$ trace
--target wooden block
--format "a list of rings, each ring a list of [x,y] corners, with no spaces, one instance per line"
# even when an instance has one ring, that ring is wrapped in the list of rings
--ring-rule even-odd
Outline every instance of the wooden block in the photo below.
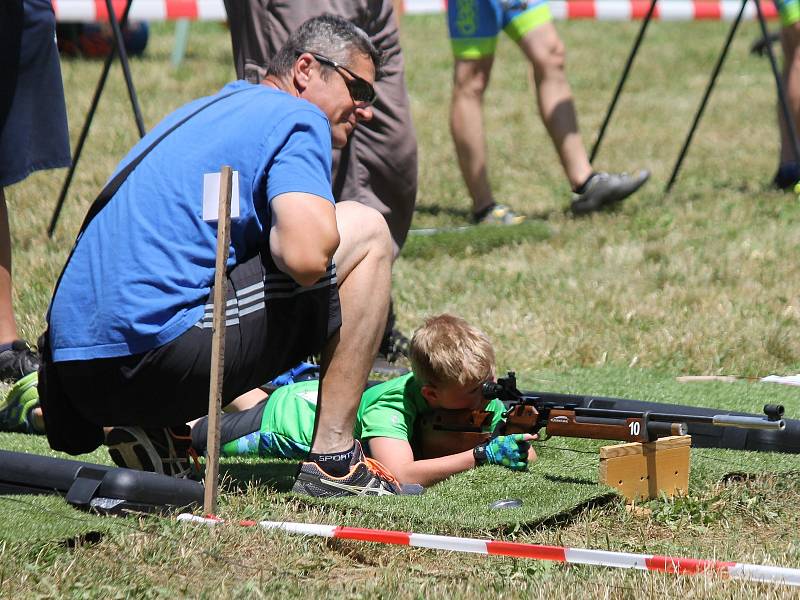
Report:
[[[650,499],[657,497],[662,492],[670,497],[688,492],[689,463],[691,438],[687,435],[666,437],[646,444],[633,443],[602,447],[600,451],[600,482],[607,484],[620,490],[627,500]]]

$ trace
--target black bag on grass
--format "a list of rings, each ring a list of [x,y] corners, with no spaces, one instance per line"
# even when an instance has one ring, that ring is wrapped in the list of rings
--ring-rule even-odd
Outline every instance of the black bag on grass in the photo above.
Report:
[[[122,514],[126,512],[159,512],[203,505],[204,488],[201,483],[159,474],[18,452],[0,450],[0,495],[17,494],[47,494],[64,496],[68,503],[78,508],[109,514]]]

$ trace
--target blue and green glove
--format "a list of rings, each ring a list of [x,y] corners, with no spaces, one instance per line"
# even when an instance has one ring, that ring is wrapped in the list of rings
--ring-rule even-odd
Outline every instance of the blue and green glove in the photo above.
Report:
[[[528,465],[528,454],[530,447],[529,440],[534,438],[529,434],[514,434],[497,436],[475,447],[473,454],[476,465],[490,464],[502,466],[517,471],[527,470]]]

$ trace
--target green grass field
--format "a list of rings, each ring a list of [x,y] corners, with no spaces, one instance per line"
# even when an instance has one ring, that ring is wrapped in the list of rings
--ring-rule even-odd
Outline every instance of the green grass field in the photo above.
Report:
[[[677,184],[669,197],[662,192],[728,27],[721,23],[658,23],[651,27],[595,167],[602,169],[652,169],[652,182],[615,212],[575,220],[564,213],[570,192],[536,111],[522,57],[508,40],[501,41],[486,105],[492,180],[498,199],[532,216],[517,230],[478,229],[412,237],[395,267],[394,296],[401,327],[410,332],[426,315],[450,310],[480,325],[495,343],[500,370],[515,369],[523,389],[576,392],[757,411],[766,400],[785,404],[788,417],[800,418],[800,392],[793,388],[748,382],[679,384],[674,377],[690,374],[768,375],[800,372],[800,272],[796,258],[800,234],[800,204],[795,196],[771,191],[768,184],[776,164],[775,92],[767,62],[747,54],[756,27],[743,25]],[[795,597],[791,589],[702,577],[690,578],[302,538],[232,527],[213,530],[181,526],[170,518],[105,519],[74,511],[55,498],[0,497],[0,597],[246,597],[287,596],[512,597],[533,593],[542,597],[648,598],[660,594],[690,598]],[[799,457],[694,449],[689,496],[672,501],[661,499],[629,507],[597,482],[597,442],[553,439],[538,445],[540,460],[524,475],[488,468],[466,473],[431,489],[422,499],[350,500],[328,503],[302,501],[272,487],[276,466],[236,460],[223,465],[229,483],[220,503],[222,517],[300,521],[382,527],[644,553],[668,554],[800,567]],[[86,210],[112,169],[137,138],[122,78],[113,70],[54,240],[44,234],[65,172],[41,172],[7,191],[12,223],[16,312],[23,336],[33,340],[41,333],[50,292]],[[443,17],[406,17],[402,34],[413,114],[420,147],[420,190],[413,228],[456,228],[466,223],[469,204],[456,164],[448,127],[451,61]],[[233,77],[229,37],[221,25],[196,23],[192,28],[188,57],[178,71],[170,69],[171,25],[156,25],[145,57],[131,63],[147,128],[187,100],[213,92]],[[569,73],[587,146],[592,143],[639,24],[571,22],[558,24],[569,51]],[[62,62],[73,148],[102,66],[98,62]],[[2,434],[0,448],[48,453],[44,439]],[[506,496],[524,499],[523,508],[502,512],[488,510],[489,502]],[[107,461],[100,451],[89,459]]]

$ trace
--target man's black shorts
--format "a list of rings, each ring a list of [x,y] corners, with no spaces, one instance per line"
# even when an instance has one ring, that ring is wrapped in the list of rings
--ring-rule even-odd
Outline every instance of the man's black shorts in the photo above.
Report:
[[[310,287],[300,287],[288,276],[277,269],[268,253],[263,254],[234,267],[228,275],[223,406],[245,392],[262,385],[308,356],[319,352],[340,327],[341,319],[335,266],[331,265],[326,276]],[[71,405],[88,421],[100,426],[135,425],[149,427],[181,424],[207,414],[210,376],[213,294],[212,289],[201,320],[172,342],[142,354],[115,358],[54,363],[60,384]]]

